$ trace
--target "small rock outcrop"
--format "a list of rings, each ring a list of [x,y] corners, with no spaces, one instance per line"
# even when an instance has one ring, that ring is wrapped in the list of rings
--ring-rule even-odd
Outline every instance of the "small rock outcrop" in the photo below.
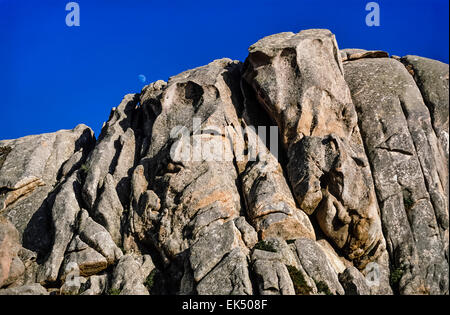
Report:
[[[293,295],[449,294],[449,221],[448,198],[449,66],[441,62],[417,56],[391,57],[387,52],[358,49],[339,50],[335,36],[328,30],[311,29],[295,33],[280,33],[263,38],[249,48],[249,54],[244,63],[224,58],[146,86],[137,94],[128,94],[112,111],[97,140],[89,127],[81,125],[71,130],[0,141],[0,295],[19,294],[146,295],[150,294]]]

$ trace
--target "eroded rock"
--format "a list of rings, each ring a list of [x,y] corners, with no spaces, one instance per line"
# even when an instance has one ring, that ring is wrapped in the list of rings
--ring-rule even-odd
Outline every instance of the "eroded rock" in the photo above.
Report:
[[[438,146],[438,141],[432,126],[429,112],[423,101],[421,94],[414,80],[402,64],[394,59],[379,58],[357,60],[345,63],[345,73],[359,117],[362,134],[372,168],[374,180],[390,257],[392,261],[392,271],[402,275],[398,283],[401,293],[440,293],[448,291],[448,263],[445,257],[445,241],[448,234],[448,208],[442,183],[447,181],[448,173],[444,175],[446,168]],[[429,273],[430,268],[435,271]]]
[[[24,271],[24,266],[18,256],[21,246],[19,238],[19,234],[15,227],[10,223],[7,219],[0,215],[0,288],[4,286],[8,285],[14,282]]]
[[[346,295],[370,295],[370,290],[365,278],[359,271],[359,270],[354,267],[348,267],[343,272],[339,274],[339,280],[344,288]]]
[[[253,290],[250,278],[246,254],[239,248],[235,248],[211,271],[199,282],[196,288],[198,294],[203,295],[253,295]]]
[[[295,241],[296,252],[301,265],[309,276],[315,280],[318,291],[327,294],[336,294],[343,295],[345,292],[338,280],[338,275],[328,261],[326,255],[315,241],[308,239],[299,239]]]
[[[266,251],[255,249],[252,255],[252,268],[258,280],[258,284],[259,294],[264,295],[295,295],[294,287],[287,268],[282,262],[281,256],[279,253]]]
[[[1,153],[0,182],[0,211],[12,222],[19,232],[20,240],[24,247],[37,253],[41,261],[47,255],[52,243],[51,224],[51,211],[54,198],[54,193],[73,171],[75,170],[67,164],[79,164],[84,161],[85,155],[89,153],[95,143],[93,131],[85,125],[79,125],[71,130],[62,130],[57,132],[30,136],[12,140],[0,140],[0,152],[5,151],[1,148],[8,148],[8,154]]]
[[[110,288],[120,291],[120,295],[148,295],[149,293],[148,289],[144,284],[147,278],[155,268],[155,267],[149,255],[141,256],[130,254],[122,256],[113,272],[113,276]]]
[[[22,286],[4,289],[0,289],[0,295],[47,295],[49,294],[45,288],[39,284],[37,283],[33,283],[35,284],[30,284]]]
[[[359,131],[356,112],[343,73],[343,66],[334,35],[327,30],[307,30],[299,33],[280,33],[263,38],[249,48],[249,52],[243,77],[254,90],[258,100],[279,127],[282,139],[288,158],[287,172],[294,195],[301,209],[308,214],[316,213],[319,222],[324,233],[331,239],[337,247],[345,251],[349,258],[362,266],[374,259],[382,252],[384,242],[370,170]],[[338,222],[339,230],[329,223]]]

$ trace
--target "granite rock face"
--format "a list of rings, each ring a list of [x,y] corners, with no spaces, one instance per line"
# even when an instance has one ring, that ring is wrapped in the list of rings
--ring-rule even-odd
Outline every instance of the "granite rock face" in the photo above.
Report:
[[[331,31],[314,29],[297,33],[281,33],[263,38],[249,48],[249,55],[244,63],[225,58],[145,86],[139,94],[128,94],[112,111],[97,140],[88,126],[80,125],[73,129],[0,142],[0,294],[119,294],[123,295],[174,294],[279,294],[283,295],[304,294],[448,294],[448,224],[448,64],[416,56],[390,58],[387,52],[356,49],[340,50]]]
[[[399,291],[405,293],[448,293],[448,168],[442,144],[439,140],[432,125],[430,111],[415,81],[403,64],[393,59],[380,58],[349,61],[344,65],[345,76],[352,93],[369,159],[373,170],[373,177],[380,207],[380,212],[391,260],[391,267],[402,275],[399,281]],[[447,93],[444,88],[441,93]],[[438,87],[435,94],[439,94]]]
[[[307,30],[297,34],[283,33],[266,37],[250,47],[244,78],[254,89],[258,99],[279,127],[288,160],[286,167],[289,180],[298,204],[305,213],[316,216],[321,229],[334,243],[338,248],[346,253],[349,259],[362,266],[375,259],[385,248],[375,191],[373,186],[370,168],[359,131],[358,120],[349,89],[344,78],[343,66],[334,35],[326,30]]]

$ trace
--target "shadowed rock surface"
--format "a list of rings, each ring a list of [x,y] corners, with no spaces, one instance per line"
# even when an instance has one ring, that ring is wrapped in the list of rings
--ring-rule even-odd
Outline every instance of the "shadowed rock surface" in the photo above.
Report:
[[[448,246],[449,242],[448,183],[448,99],[449,67],[441,62],[416,56],[389,58],[388,52],[357,49],[339,49],[334,35],[328,30],[313,29],[295,33],[280,33],[263,38],[249,48],[249,55],[244,63],[225,58],[145,86],[139,94],[129,94],[113,109],[97,140],[88,126],[80,125],[71,130],[0,141],[0,294],[152,295],[157,294],[321,295],[414,294],[449,294]]]

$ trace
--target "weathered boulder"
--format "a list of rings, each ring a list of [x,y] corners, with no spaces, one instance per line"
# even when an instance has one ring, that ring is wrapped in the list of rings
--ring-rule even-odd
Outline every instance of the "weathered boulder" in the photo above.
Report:
[[[24,271],[24,266],[22,262],[18,256],[21,246],[19,239],[19,234],[15,227],[10,223],[7,219],[0,215],[0,288],[4,286],[8,285],[14,282]]]
[[[189,245],[186,237],[182,235],[183,225],[191,234],[190,238],[195,241],[203,228],[216,223],[239,216],[240,199],[236,184],[237,174],[231,158],[224,161],[220,155],[215,159],[208,159],[204,153],[210,140],[215,138],[222,139],[222,135],[212,136],[201,134],[201,129],[210,125],[222,128],[233,121],[238,124],[233,101],[235,91],[231,91],[224,79],[239,72],[240,64],[224,59],[213,62],[207,66],[192,70],[171,78],[162,93],[161,102],[148,100],[143,104],[152,104],[150,110],[155,111],[155,115],[160,111],[154,123],[151,144],[144,160],[145,175],[140,175],[144,181],[143,188],[147,178],[150,185],[142,189],[142,193],[148,190],[154,191],[160,200],[161,210],[155,209],[151,202],[143,206],[149,210],[142,209],[137,213],[142,219],[147,212],[152,223],[146,226],[160,226],[157,232],[158,246],[164,250],[164,256],[173,257],[185,250]],[[172,138],[176,126],[182,126],[180,130],[190,130],[195,133],[189,137],[189,132],[178,140]],[[142,196],[136,196],[136,205],[138,203]],[[199,150],[194,149],[196,144],[200,145]],[[155,199],[150,196],[147,200]],[[144,93],[144,99],[148,96]],[[151,228],[146,231],[151,232]]]
[[[339,280],[345,291],[345,295],[370,295],[370,289],[365,278],[359,271],[359,270],[354,267],[350,267],[345,269],[342,273],[339,274]]]
[[[251,258],[254,277],[260,294],[269,295],[279,294],[284,295],[315,295],[320,294],[317,289],[314,279],[310,277],[303,267],[298,258],[294,241],[289,239],[289,245],[283,238],[267,238],[257,244],[254,248]]]
[[[230,252],[199,282],[196,288],[198,294],[203,295],[253,295],[253,290],[250,278],[246,254],[239,248],[235,248]]]
[[[88,148],[93,145],[93,132],[86,125],[79,125],[72,130],[63,130],[53,133],[29,136],[13,140],[4,140],[0,141],[0,147],[9,148],[7,154],[2,154],[2,165],[0,169],[0,187],[4,189],[8,189],[10,193],[15,190],[19,189],[32,184],[37,181],[50,186],[55,182],[59,174],[61,166],[70,159],[72,155],[80,150]],[[2,209],[6,208],[9,204],[19,199],[22,195],[18,195],[8,203],[4,204]]]
[[[87,276],[94,274],[103,270],[109,265],[114,264],[123,254],[113,241],[110,235],[104,227],[97,223],[91,218],[86,210],[82,210],[78,202],[81,188],[78,182],[78,174],[74,173],[66,182],[62,184],[61,189],[56,195],[52,210],[52,218],[54,229],[54,244],[52,249],[44,264],[40,266],[40,268],[37,278],[41,283],[54,282],[61,276],[63,280],[67,272],[66,267],[75,264],[82,275]],[[65,262],[63,266],[64,258]]]
[[[45,288],[39,284],[37,283],[33,283],[35,284],[30,284],[22,286],[9,288],[0,290],[0,295],[47,295],[49,294]]]
[[[78,225],[78,232],[80,239],[98,252],[106,258],[108,265],[111,265],[117,262],[123,254],[121,249],[117,247],[108,231],[101,225],[97,223],[91,218],[86,210],[82,210],[80,214]]]
[[[284,239],[294,239],[303,237],[315,239],[315,235],[313,227],[308,217],[304,212],[297,208],[289,187],[283,175],[283,170],[272,154],[269,152],[265,154],[261,152],[254,163],[249,163],[242,175],[242,189],[246,203],[249,217],[262,239],[273,237],[280,237]]]
[[[63,274],[62,278],[66,278],[65,274],[72,271],[69,266],[76,265],[79,271],[79,275],[86,277],[96,274],[107,268],[108,264],[106,258],[92,248],[88,247],[79,251],[70,252],[66,255],[62,266]]]
[[[343,295],[345,292],[338,279],[338,275],[329,262],[325,254],[317,243],[314,240],[304,239],[296,239],[295,244],[296,252],[301,265],[306,272],[315,282],[319,293],[321,292],[327,294],[336,294]]]
[[[144,284],[151,273],[155,268],[151,258],[147,255],[141,256],[130,254],[128,254],[121,257],[121,258],[114,269],[110,286],[111,289],[120,291],[120,295],[149,295],[148,287]]]
[[[252,267],[257,279],[259,294],[264,295],[294,295],[295,293],[294,287],[287,268],[282,262],[282,259],[280,254],[276,252],[272,252],[263,250],[255,249],[252,254]]]
[[[258,100],[279,127],[283,144],[288,156],[287,173],[295,197],[302,210],[309,214],[315,213],[323,232],[356,263],[362,267],[382,253],[384,249],[384,239],[382,234],[377,202],[372,182],[371,173],[357,124],[358,120],[348,87],[344,79],[342,62],[334,35],[329,30],[306,30],[297,34],[289,33],[280,33],[263,38],[249,48],[249,55],[246,62],[243,77],[254,90]]]
[[[24,247],[38,253],[40,260],[48,253],[52,243],[51,226],[52,191],[57,190],[62,182],[75,171],[76,165],[82,164],[95,143],[93,131],[85,125],[79,125],[71,130],[63,130],[53,133],[29,136],[17,139],[0,141],[0,210],[15,226],[19,232],[20,240]]]
[[[123,208],[116,190],[116,183],[112,175],[108,173],[104,178],[103,185],[99,188],[102,192],[93,211],[93,217],[110,233],[112,238],[116,244],[121,244],[122,238],[122,220]]]
[[[369,51],[361,49],[341,49],[340,52],[342,59],[342,61],[353,60],[365,58],[384,58],[389,57],[389,53],[382,51]]]
[[[48,295],[48,293],[46,289],[38,283],[32,283],[34,284],[29,284],[18,287],[9,288],[1,290],[0,291],[0,295]]]
[[[61,186],[55,197],[51,211],[52,228],[54,232],[53,241],[53,246],[50,251],[50,253],[45,262],[41,267],[40,273],[38,275],[38,280],[40,283],[53,282],[57,280],[66,249],[72,239],[74,233],[76,228],[77,220],[79,214],[81,210],[77,198],[80,187],[77,173],[73,173]]]
[[[99,295],[104,294],[108,284],[108,276],[109,275],[105,274],[103,275],[96,275],[89,277],[85,283],[81,286],[80,291],[81,291],[80,295]]]
[[[235,248],[240,246],[240,234],[235,226],[233,221],[228,221],[228,222],[217,226],[208,230],[208,232],[201,236],[198,241],[191,246],[190,251],[190,261],[192,269],[194,273],[194,279],[198,282],[218,264],[226,254],[231,252]]]
[[[245,217],[240,217],[234,220],[234,224],[241,234],[242,239],[247,247],[249,248],[253,248],[256,244],[258,241],[258,236],[254,228],[246,221]]]
[[[60,288],[59,293],[61,295],[78,295],[81,287],[87,282],[87,279],[81,276],[72,275],[68,275],[70,276],[66,278],[64,282]]]
[[[316,241],[316,243],[322,250],[336,273],[339,274],[343,272],[346,268],[348,266],[353,266],[353,264],[344,257],[338,255],[335,250],[329,242],[325,239],[321,239]]]

